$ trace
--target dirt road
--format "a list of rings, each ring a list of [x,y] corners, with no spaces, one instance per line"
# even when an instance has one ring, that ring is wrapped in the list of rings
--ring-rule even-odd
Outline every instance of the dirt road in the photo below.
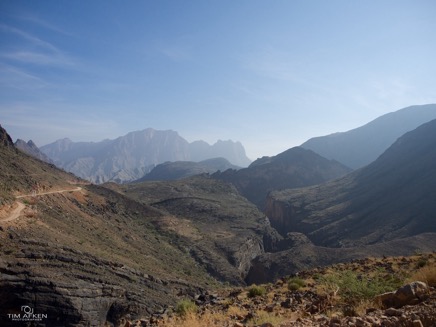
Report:
[[[17,201],[16,201],[17,207],[14,209],[12,211],[6,218],[2,219],[0,219],[0,222],[8,222],[12,221],[16,219],[20,216],[22,212],[25,208],[25,204],[21,202]],[[53,191],[44,192],[33,194],[31,194],[16,196],[16,199],[18,199],[28,197],[38,196],[52,194],[68,192],[81,191],[82,189],[81,187],[77,187],[73,189],[68,189]]]

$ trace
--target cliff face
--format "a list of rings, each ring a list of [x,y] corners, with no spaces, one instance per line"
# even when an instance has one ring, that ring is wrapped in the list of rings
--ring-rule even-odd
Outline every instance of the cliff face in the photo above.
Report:
[[[161,279],[124,265],[98,258],[90,255],[67,247],[61,248],[52,243],[24,238],[17,243],[21,253],[20,257],[12,260],[9,255],[0,260],[1,277],[0,284],[0,315],[5,317],[12,312],[18,312],[23,304],[33,307],[35,313],[48,315],[42,321],[45,326],[89,326],[90,322],[94,326],[102,326],[108,322],[117,325],[119,319],[127,314],[138,317],[144,317],[160,310],[173,302],[172,296],[164,295],[171,293],[176,289],[187,294],[198,294],[201,289],[173,279]],[[2,326],[15,326],[17,322],[9,321],[3,321]],[[9,231],[12,237],[20,235]],[[44,269],[37,268],[42,265]]]
[[[277,200],[270,196],[268,196],[266,201],[265,212],[266,215],[269,219],[272,227],[276,229],[280,233],[284,235],[289,231],[295,231],[298,229],[294,221],[295,210],[290,204],[285,201],[281,201]]]

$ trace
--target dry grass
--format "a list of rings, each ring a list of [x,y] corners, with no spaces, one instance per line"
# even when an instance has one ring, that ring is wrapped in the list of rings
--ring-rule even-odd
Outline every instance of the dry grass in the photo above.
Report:
[[[225,326],[224,322],[230,319],[222,313],[213,313],[207,312],[201,315],[198,315],[191,313],[183,317],[170,318],[163,323],[162,326],[169,327],[203,327],[207,326],[214,327],[220,327]]]
[[[250,325],[257,326],[267,323],[269,323],[273,325],[274,326],[278,325],[285,321],[290,319],[292,317],[286,317],[274,312],[259,311],[256,313],[256,317],[250,320]]]
[[[428,284],[429,286],[436,287],[436,262],[432,261],[434,262],[429,262],[424,266],[420,268],[408,278],[408,281],[422,281]]]

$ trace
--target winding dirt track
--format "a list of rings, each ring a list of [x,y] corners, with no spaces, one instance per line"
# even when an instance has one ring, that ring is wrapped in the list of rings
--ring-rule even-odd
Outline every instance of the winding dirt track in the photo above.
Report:
[[[12,221],[18,218],[23,210],[24,210],[25,206],[23,203],[16,201],[17,205],[17,207],[13,210],[9,216],[5,218],[0,220],[2,222],[7,222]]]
[[[25,204],[21,202],[17,201],[14,203],[17,203],[17,207],[11,212],[9,216],[3,219],[0,219],[0,222],[8,222],[12,221],[16,219],[20,216],[22,212],[25,208]],[[52,194],[68,192],[81,191],[82,189],[81,187],[77,187],[73,189],[68,189],[53,191],[44,192],[33,194],[31,194],[16,196],[16,200],[17,199],[28,197],[38,196]]]

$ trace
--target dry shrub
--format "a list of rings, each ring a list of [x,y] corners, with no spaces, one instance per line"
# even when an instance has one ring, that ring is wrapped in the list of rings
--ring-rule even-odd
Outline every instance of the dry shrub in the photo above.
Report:
[[[277,326],[286,320],[292,318],[290,317],[286,317],[273,313],[267,312],[262,310],[257,312],[255,318],[251,319],[250,321],[250,325],[252,324],[255,326],[261,326],[262,324],[269,323],[273,325],[273,326]]]
[[[354,305],[353,309],[357,315],[362,316],[366,314],[366,310],[370,308],[381,309],[381,303],[379,303],[376,301],[374,300],[364,299]]]
[[[410,276],[409,281],[421,281],[427,283],[429,286],[436,287],[436,262],[428,262],[426,265],[418,269],[415,273]]]
[[[248,312],[247,310],[243,308],[238,306],[232,305],[227,310],[228,315],[231,316],[236,316],[240,315],[241,316],[245,316]]]

